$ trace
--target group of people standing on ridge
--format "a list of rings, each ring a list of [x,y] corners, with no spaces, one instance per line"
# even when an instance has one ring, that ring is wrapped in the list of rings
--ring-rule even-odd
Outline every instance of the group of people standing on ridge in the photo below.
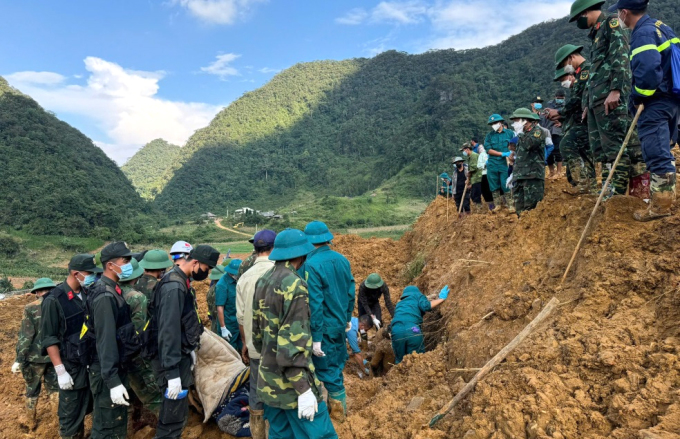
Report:
[[[601,11],[605,0],[577,0],[572,5],[569,19],[581,29],[587,30],[592,41],[589,58],[585,55],[583,46],[567,44],[556,51],[554,80],[570,91],[569,98],[560,90],[545,109],[539,96],[529,108],[520,108],[511,115],[512,131],[499,114],[493,114],[488,120],[491,130],[486,136],[483,146],[470,141],[461,148],[466,157],[454,157],[454,177],[442,173],[440,194],[454,197],[458,206],[463,202],[463,211],[470,212],[470,197],[475,214],[483,212],[481,194],[492,211],[497,212],[505,205],[509,212],[520,214],[535,207],[543,199],[546,163],[550,168],[551,177],[560,177],[561,159],[566,163],[567,173],[573,187],[565,192],[574,195],[599,195],[603,190],[605,200],[615,195],[634,195],[648,202],[647,208],[634,212],[635,221],[648,221],[671,215],[676,198],[676,165],[671,149],[677,143],[680,118],[680,41],[671,28],[647,14],[649,0],[620,0],[609,9],[610,14]],[[637,125],[612,176],[610,186],[604,187],[635,115],[643,104]],[[485,185],[492,194],[485,194]],[[551,167],[557,164],[557,172]]]

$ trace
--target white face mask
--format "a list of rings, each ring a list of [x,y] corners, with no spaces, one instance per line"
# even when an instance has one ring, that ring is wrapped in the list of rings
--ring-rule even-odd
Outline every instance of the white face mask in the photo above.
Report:
[[[628,27],[625,23],[621,16],[621,11],[619,11],[617,16],[618,18],[619,23],[622,29],[627,30],[628,28]]]
[[[501,123],[496,123],[491,126],[494,131],[497,133],[502,126],[502,124]]]
[[[570,80],[566,80],[561,82],[562,87],[567,89],[571,88],[572,84],[572,81]]]
[[[575,72],[575,68],[571,65],[569,64],[564,67],[564,69],[565,73],[570,74],[574,74]]]
[[[522,133],[523,133],[525,123],[527,123],[522,119],[521,119],[514,122],[513,123],[513,128],[517,135],[518,133],[518,135]]]

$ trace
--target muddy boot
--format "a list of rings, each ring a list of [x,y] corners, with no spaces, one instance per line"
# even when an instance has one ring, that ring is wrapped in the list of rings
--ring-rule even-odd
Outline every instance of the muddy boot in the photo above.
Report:
[[[514,206],[514,200],[512,196],[512,194],[507,194],[506,198],[507,200],[507,208],[509,213],[516,213],[516,210]]]
[[[646,210],[639,210],[634,213],[634,219],[638,221],[645,222],[669,216],[672,214],[671,210],[676,200],[676,173],[669,173],[664,175],[652,174],[651,181],[651,200]]]
[[[329,398],[328,405],[331,419],[335,421],[340,423],[344,423],[346,419],[346,414],[345,409],[341,401],[333,398]]]
[[[266,437],[265,421],[263,417],[264,414],[264,410],[256,410],[250,409],[250,426],[251,434],[253,439],[265,439]]]
[[[503,200],[501,195],[500,190],[499,190],[492,192],[493,200],[493,204],[494,208],[490,210],[494,213],[499,213],[502,208]]]
[[[84,431],[81,431],[72,436],[61,436],[61,439],[84,439],[85,435],[84,436]]]
[[[26,409],[27,423],[30,430],[34,430],[36,426],[36,421],[37,407],[38,397],[31,397],[26,399]]]

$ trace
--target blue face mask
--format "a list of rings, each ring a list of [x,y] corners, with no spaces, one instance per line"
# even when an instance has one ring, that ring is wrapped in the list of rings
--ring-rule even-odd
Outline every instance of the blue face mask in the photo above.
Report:
[[[557,99],[554,101],[558,104],[563,104],[565,103],[565,99]]]
[[[134,270],[132,264],[128,263],[121,266],[114,264],[115,265],[119,268],[121,269],[121,273],[119,275],[119,280],[124,280],[130,277],[131,277],[132,274]]]
[[[92,273],[84,277],[83,284],[83,286],[88,287],[94,283],[96,281],[97,277],[95,273]]]
[[[543,108],[541,103],[534,103],[534,108],[537,110],[539,110]]]

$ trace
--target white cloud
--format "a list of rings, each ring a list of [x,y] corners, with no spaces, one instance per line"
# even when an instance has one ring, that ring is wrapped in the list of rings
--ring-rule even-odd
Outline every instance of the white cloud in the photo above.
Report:
[[[383,1],[374,8],[371,14],[371,20],[377,23],[413,24],[422,21],[423,17],[428,11],[428,7],[424,2],[418,1],[394,2],[387,2]]]
[[[257,70],[261,73],[267,74],[272,73],[278,73],[282,70],[266,67]]]
[[[87,57],[84,62],[88,74],[85,85],[61,83],[56,85],[35,82],[21,72],[5,76],[11,84],[32,97],[48,110],[75,115],[91,123],[108,136],[106,140],[96,139],[99,146],[113,159],[121,164],[142,146],[153,139],[162,138],[174,144],[183,145],[196,129],[207,126],[221,107],[208,104],[165,100],[157,97],[159,82],[164,76],[164,72],[144,72],[125,69],[117,64],[95,57]]]
[[[347,12],[344,16],[336,18],[336,22],[340,24],[349,25],[358,25],[364,22],[368,18],[369,14],[365,9],[361,8],[356,8]]]
[[[216,55],[216,60],[206,67],[201,67],[201,71],[210,74],[219,76],[222,80],[229,76],[239,76],[239,73],[237,69],[229,65],[232,62],[241,56],[240,54],[227,53],[227,54]]]
[[[231,25],[248,13],[253,5],[257,3],[261,3],[268,0],[171,0],[171,4],[178,5],[188,10],[190,14],[202,21],[210,24],[225,25]]]
[[[45,72],[26,71],[22,72],[19,72],[5,76],[6,79],[11,82],[19,82],[32,84],[51,85],[56,85],[61,83],[67,78],[62,75],[51,72]]]

